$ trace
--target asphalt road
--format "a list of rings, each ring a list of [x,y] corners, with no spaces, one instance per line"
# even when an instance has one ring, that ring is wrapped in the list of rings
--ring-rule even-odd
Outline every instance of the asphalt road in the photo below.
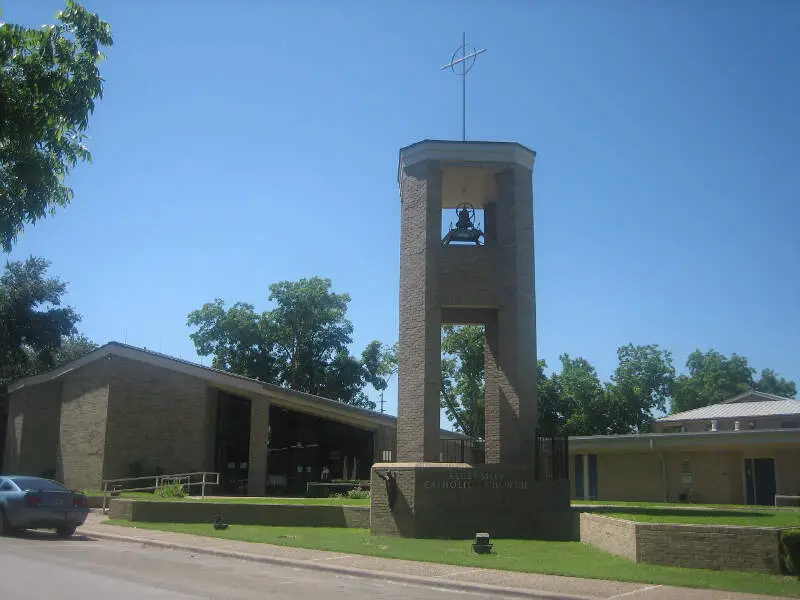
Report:
[[[174,550],[147,548],[128,543],[86,539],[78,534],[71,540],[60,540],[45,532],[0,539],[0,599],[5,600],[101,600],[188,600],[203,599],[236,600],[264,599],[287,600],[312,600],[316,598],[346,598],[350,600],[453,600],[458,597],[475,598],[486,596],[347,576],[189,553]]]

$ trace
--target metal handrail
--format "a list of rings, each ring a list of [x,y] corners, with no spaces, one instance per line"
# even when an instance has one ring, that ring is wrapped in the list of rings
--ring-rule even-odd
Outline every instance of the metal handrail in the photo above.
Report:
[[[102,511],[106,514],[108,507],[108,500],[111,494],[119,492],[150,491],[154,492],[164,485],[172,485],[178,483],[187,487],[201,485],[201,498],[204,499],[206,494],[206,486],[211,485],[220,485],[220,472],[194,472],[189,473],[167,474],[103,480],[102,485],[103,500]],[[116,485],[131,482],[142,481],[144,480],[154,480],[154,485],[149,486],[117,488]],[[192,481],[193,476],[200,476],[200,481]]]

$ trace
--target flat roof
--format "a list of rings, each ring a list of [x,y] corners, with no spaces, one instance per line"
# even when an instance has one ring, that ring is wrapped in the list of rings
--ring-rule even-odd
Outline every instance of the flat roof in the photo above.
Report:
[[[766,445],[800,445],[800,429],[765,429],[754,430],[663,433],[584,436],[574,436],[569,438],[569,453],[576,453],[596,451],[625,452],[655,452],[666,449],[697,449],[707,447],[720,447]]]

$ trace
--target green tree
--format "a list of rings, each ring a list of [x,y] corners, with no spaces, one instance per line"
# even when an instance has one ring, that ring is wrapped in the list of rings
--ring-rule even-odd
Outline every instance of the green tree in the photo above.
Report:
[[[782,377],[780,377],[771,369],[762,369],[760,378],[755,384],[755,390],[789,398],[795,398],[797,391],[795,381],[789,381]]]
[[[25,261],[8,262],[0,281],[0,383],[3,387],[15,379],[51,369],[57,364],[60,348],[64,339],[77,333],[76,325],[81,319],[73,308],[61,304],[67,285],[55,277],[47,277],[47,270],[50,263],[42,258],[31,257]]]
[[[610,417],[606,404],[607,399],[595,368],[583,357],[572,358],[568,353],[560,354],[561,371],[552,376],[553,384],[559,395],[559,399],[562,428],[560,433],[570,435],[592,435],[610,433]]]
[[[545,372],[547,365],[546,360],[540,359],[537,365],[537,391],[538,413],[537,432],[543,435],[557,435],[562,434],[567,416],[564,412],[564,408],[561,401],[561,392],[558,377],[548,377]]]
[[[475,325],[461,326],[445,325],[442,331],[442,369],[440,403],[447,417],[453,424],[457,430],[475,439],[483,439],[485,435],[485,419],[484,404],[485,382],[484,355],[484,327]]]
[[[2,461],[8,409],[7,387],[14,380],[44,372],[69,361],[75,354],[84,337],[76,336],[75,326],[81,318],[72,308],[61,305],[67,286],[57,278],[47,276],[48,261],[32,257],[25,261],[8,262],[0,279],[0,465]]]
[[[618,366],[611,379],[611,384],[606,386],[606,402],[609,406],[613,419],[610,425],[614,433],[640,432],[648,430],[652,421],[654,411],[665,411],[675,385],[675,372],[670,351],[661,349],[658,345],[637,345],[629,344],[618,348]]]
[[[275,306],[259,315],[251,304],[237,303],[226,309],[224,302],[218,299],[189,314],[187,324],[197,330],[190,335],[200,356],[212,356],[212,366],[290,388],[373,410],[376,404],[369,400],[365,392],[368,385],[379,391],[385,389],[396,359],[391,348],[386,348],[377,341],[370,342],[359,359],[349,354],[353,327],[346,315],[350,295],[332,293],[330,279],[314,277],[295,281],[283,281],[271,285],[269,299]]]
[[[198,328],[190,337],[194,344],[198,354],[202,356],[212,356],[212,367],[271,383],[280,383],[278,362],[273,353],[273,344],[271,339],[268,313],[257,314],[252,304],[238,302],[226,310],[224,300],[216,299],[211,303],[206,303],[198,310],[192,311],[188,316],[188,326]]]
[[[672,413],[681,412],[721,402],[754,388],[753,376],[755,372],[745,357],[735,354],[729,358],[712,349],[705,353],[697,350],[690,354],[686,363],[689,375],[681,375],[676,378],[671,407]]]
[[[34,29],[8,24],[0,24],[0,96],[2,103],[0,114],[0,245],[8,253],[26,223],[33,223],[72,201],[73,192],[65,183],[66,176],[79,162],[91,160],[91,155],[84,142],[89,116],[94,110],[95,100],[102,97],[103,83],[98,67],[104,57],[100,49],[113,44],[109,25],[72,0],[67,0],[66,9],[58,13],[59,24]]]

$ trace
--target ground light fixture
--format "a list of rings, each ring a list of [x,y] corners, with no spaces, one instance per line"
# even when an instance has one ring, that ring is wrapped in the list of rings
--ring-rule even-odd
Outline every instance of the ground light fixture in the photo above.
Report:
[[[477,533],[475,536],[475,542],[472,546],[473,551],[477,554],[487,554],[491,553],[493,545],[490,542],[490,537],[489,533]]]

